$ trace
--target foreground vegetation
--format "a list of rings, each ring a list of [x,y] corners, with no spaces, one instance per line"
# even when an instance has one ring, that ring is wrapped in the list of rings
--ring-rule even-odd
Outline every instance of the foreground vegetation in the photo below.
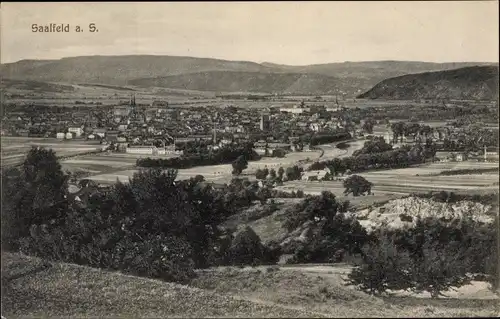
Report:
[[[64,174],[53,151],[33,147],[20,168],[13,168],[2,172],[2,249],[9,251],[17,251],[51,260],[72,263],[170,281],[188,283],[196,276],[195,269],[226,265],[246,265],[275,264],[284,252],[280,243],[269,242],[267,247],[250,227],[235,234],[220,227],[223,222],[257,200],[264,203],[274,195],[268,188],[259,187],[257,183],[236,179],[219,189],[203,182],[203,176],[176,182],[176,170],[146,169],[135,174],[128,184],[117,183],[109,188],[103,189],[87,183],[88,198],[78,202],[68,191],[69,175]],[[307,196],[287,212],[284,226],[289,233],[308,226],[303,239],[287,246],[292,263],[358,261],[358,265],[349,276],[350,283],[370,293],[382,293],[390,289],[407,289],[430,292],[434,298],[451,287],[460,287],[472,279],[471,274],[481,274],[496,288],[495,266],[499,255],[495,248],[495,231],[498,224],[481,223],[469,218],[446,220],[435,218],[416,219],[416,226],[397,230],[382,226],[377,232],[368,233],[350,211],[350,203],[339,201],[331,192],[324,192],[319,196]],[[428,194],[447,201],[460,200],[458,194]],[[348,191],[361,192],[367,191],[347,184]]]

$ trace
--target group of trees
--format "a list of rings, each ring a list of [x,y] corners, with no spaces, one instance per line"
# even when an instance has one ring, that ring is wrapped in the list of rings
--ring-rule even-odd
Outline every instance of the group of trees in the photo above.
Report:
[[[349,207],[349,201],[338,201],[333,193],[325,191],[318,196],[306,196],[305,200],[291,208],[287,213],[287,217],[284,226],[289,232],[304,224],[308,224],[310,229],[310,236],[306,241],[296,247],[293,253],[294,255],[290,262],[295,263],[318,262],[338,262],[342,261],[346,254],[354,255],[359,254],[364,244],[369,241],[370,237],[355,218],[346,214]]]
[[[393,149],[382,139],[377,139],[372,141],[367,141],[362,149],[355,152],[353,156],[340,159],[338,158],[331,160],[313,163],[307,170],[319,170],[328,167],[334,175],[347,173],[347,171],[354,172],[359,172],[371,169],[396,168],[408,167],[409,165],[422,163],[429,159],[434,157],[436,152],[435,144],[429,143],[423,145],[419,144],[412,146],[404,146],[397,149]]]
[[[375,120],[371,118],[366,118],[368,119],[365,119],[362,125],[362,127],[363,131],[369,134],[373,134],[373,129],[375,125],[376,124],[377,124]]]
[[[236,160],[242,155],[247,161],[252,160],[259,160],[260,156],[253,150],[253,146],[249,143],[242,145],[231,145],[223,147],[219,149],[205,152],[184,154],[180,157],[165,159],[159,159],[143,158],[137,159],[136,164],[139,167],[149,167],[166,168],[183,169],[198,166],[225,164],[231,163]]]
[[[393,133],[393,138],[396,142],[399,137],[403,138],[403,136],[413,136],[414,138],[418,135],[425,137],[427,137],[434,131],[431,127],[427,125],[422,125],[418,123],[413,122],[407,123],[402,121],[391,123],[391,129]]]
[[[369,242],[365,243],[362,249],[362,262],[348,275],[350,283],[369,293],[378,294],[389,290],[411,290],[415,292],[428,291],[434,299],[450,288],[459,287],[467,283],[472,279],[474,274],[484,274],[496,290],[496,266],[498,259],[498,251],[496,245],[495,225],[478,223],[469,218],[460,220],[446,221],[430,217],[417,220],[414,228],[404,229],[380,229],[375,232]]]
[[[339,133],[332,134],[326,135],[315,135],[311,137],[310,141],[308,141],[311,146],[314,146],[324,144],[337,142],[350,139],[353,137],[347,132],[341,132]]]
[[[303,168],[296,165],[284,169],[283,167],[279,167],[278,172],[273,168],[269,170],[268,168],[261,169],[257,169],[255,175],[258,180],[268,180],[272,182],[278,182],[298,180],[300,179],[303,171]]]
[[[236,250],[229,252],[227,243],[220,239],[225,235],[218,227],[225,218],[238,212],[258,199],[258,189],[254,184],[236,179],[221,189],[217,189],[203,182],[202,176],[182,181],[176,181],[176,170],[145,169],[135,174],[127,184],[117,183],[104,191],[94,185],[85,185],[94,189],[93,193],[84,204],[74,201],[68,192],[68,175],[63,173],[55,155],[51,150],[32,148],[22,166],[2,172],[2,249],[18,251],[50,259],[133,273],[139,275],[174,281],[185,281],[194,275],[193,269],[231,262]],[[265,253],[262,258],[269,261],[269,254]]]

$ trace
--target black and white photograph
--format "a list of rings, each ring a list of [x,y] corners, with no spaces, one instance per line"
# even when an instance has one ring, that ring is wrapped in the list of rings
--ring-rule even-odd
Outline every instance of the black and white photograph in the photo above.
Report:
[[[4,2],[0,3],[1,235],[1,314],[2,318],[359,318],[500,317],[499,103],[499,1],[465,1],[71,2]]]

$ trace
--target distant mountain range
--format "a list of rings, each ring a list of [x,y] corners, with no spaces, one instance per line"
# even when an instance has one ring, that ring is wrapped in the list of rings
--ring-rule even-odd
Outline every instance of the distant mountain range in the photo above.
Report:
[[[493,100],[498,99],[498,82],[499,70],[498,66],[476,66],[444,71],[405,75],[384,80],[376,85],[370,90],[358,96],[359,98],[378,99],[395,99],[399,100],[416,99],[431,99],[440,98],[470,100],[480,99],[485,100]]]
[[[125,85],[148,86],[205,91],[232,92],[242,92],[322,94],[343,93],[353,96],[370,89],[379,82],[392,77],[415,73],[446,70],[479,65],[487,65],[491,63],[436,63],[400,61],[349,62],[296,66],[282,65],[270,63],[259,63],[244,61],[230,61],[217,59],[170,56],[131,55],[129,56],[93,56],[71,57],[55,60],[26,60],[0,65],[0,74],[2,78],[48,82],[77,83],[91,83],[109,85]]]

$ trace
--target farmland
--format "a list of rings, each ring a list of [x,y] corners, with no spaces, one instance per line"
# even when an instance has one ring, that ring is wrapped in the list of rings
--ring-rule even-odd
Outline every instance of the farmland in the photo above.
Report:
[[[22,162],[26,154],[32,146],[40,146],[49,149],[53,149],[58,157],[70,156],[82,153],[99,150],[101,146],[98,142],[81,140],[58,140],[54,138],[43,138],[21,137],[11,137],[3,136],[1,140],[1,150],[2,166],[14,165]]]
[[[441,191],[472,191],[491,190],[499,188],[493,184],[498,181],[498,174],[479,174],[444,176],[425,176],[430,174],[453,169],[474,168],[491,168],[498,167],[498,163],[476,162],[439,162],[423,166],[399,169],[374,171],[362,173],[358,174],[374,184],[372,189],[374,196],[355,198],[349,196],[345,198],[355,202],[374,202],[392,198],[397,195],[401,196],[416,192]],[[277,188],[286,191],[295,191],[300,189],[309,194],[318,194],[325,190],[330,191],[343,199],[343,195],[344,188],[341,180],[335,181],[290,181]]]
[[[100,183],[105,184],[114,183],[117,179],[123,182],[127,182],[134,173],[138,171],[135,167],[135,162],[138,157],[152,157],[150,156],[113,153],[111,154],[97,154],[65,160],[62,163],[63,167],[75,167],[85,165],[88,170],[100,171],[90,178]],[[248,163],[248,169],[244,170],[244,175],[253,175],[257,169],[266,167],[278,169],[281,166],[285,168],[295,164],[300,161],[319,159],[320,152],[316,151],[310,152],[297,152],[286,154],[285,158],[263,158],[258,161],[252,161]],[[232,177],[232,164],[223,164],[219,165],[200,166],[187,169],[178,169],[177,180],[188,179],[197,175],[203,175],[207,181],[222,183],[226,183],[230,181]],[[101,167],[106,165],[107,168]]]

